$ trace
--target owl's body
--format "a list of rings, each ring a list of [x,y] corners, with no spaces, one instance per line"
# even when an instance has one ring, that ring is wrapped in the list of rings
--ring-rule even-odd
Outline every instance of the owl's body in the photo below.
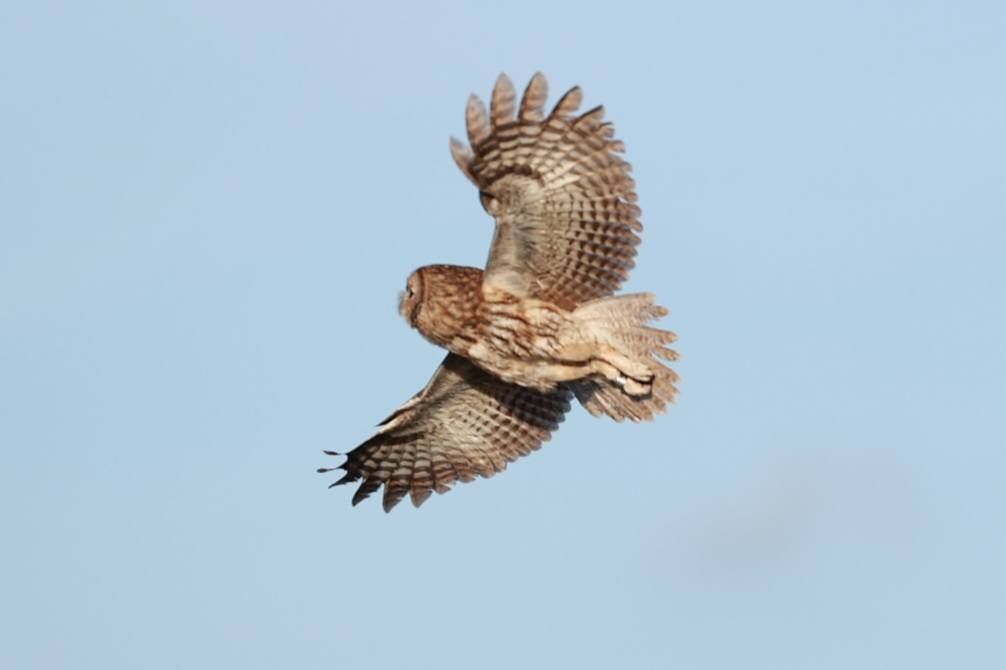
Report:
[[[674,334],[645,326],[646,322],[664,315],[667,310],[654,304],[650,293],[597,299],[570,311],[545,300],[521,297],[484,281],[484,273],[477,268],[443,265],[421,267],[409,279],[399,307],[402,315],[430,341],[462,356],[505,381],[541,391],[551,391],[563,383],[590,380],[618,389],[631,398],[651,396],[655,380],[674,374],[652,356],[673,360],[676,354],[664,346],[674,340]]]
[[[644,422],[663,412],[676,395],[676,374],[661,362],[676,360],[677,354],[668,347],[675,334],[646,325],[668,313],[647,293],[613,296],[632,269],[642,227],[629,166],[620,156],[624,149],[598,107],[576,117],[581,98],[579,87],[569,90],[546,116],[546,82],[541,74],[534,75],[518,105],[511,81],[502,74],[494,87],[489,111],[474,95],[469,100],[465,117],[471,148],[452,138],[451,152],[460,169],[478,189],[483,207],[495,220],[496,228],[486,268],[428,264],[410,275],[399,306],[402,316],[429,340],[450,352],[427,386],[385,420],[374,436],[352,451],[339,467],[347,472],[335,485],[364,479],[353,498],[354,505],[384,485],[384,508],[388,511],[408,493],[417,507],[434,491],[443,493],[456,482],[500,472],[508,462],[539,447],[561,423],[573,396],[593,415]]]

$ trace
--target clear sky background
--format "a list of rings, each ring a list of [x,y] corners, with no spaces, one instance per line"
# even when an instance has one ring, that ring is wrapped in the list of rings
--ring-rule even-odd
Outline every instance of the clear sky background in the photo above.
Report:
[[[1006,6],[999,2],[524,3],[179,3],[4,3],[0,23],[0,668],[467,668],[1001,668],[1006,666],[1006,381],[1006,78]],[[448,154],[448,136],[461,136],[467,94],[487,95],[500,70],[522,85],[539,68],[549,76],[553,95],[580,83],[588,105],[605,104],[634,165],[646,231],[628,290],[653,290],[673,312],[663,324],[680,334],[682,397],[671,413],[648,425],[617,425],[574,410],[546,448],[500,474],[386,516],[375,500],[351,509],[351,488],[327,490],[322,449],[348,450],[369,436],[374,425],[424,384],[443,355],[397,317],[396,297],[413,267],[430,262],[481,264],[488,250],[492,224]]]

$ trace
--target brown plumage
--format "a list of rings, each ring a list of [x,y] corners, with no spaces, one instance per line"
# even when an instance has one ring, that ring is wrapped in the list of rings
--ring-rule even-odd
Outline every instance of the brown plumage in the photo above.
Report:
[[[540,72],[531,79],[518,106],[512,82],[502,74],[495,84],[489,110],[473,95],[465,108],[469,147],[452,138],[450,151],[461,170],[478,188],[484,209],[495,218],[495,233],[485,270],[449,265],[425,265],[410,276],[399,307],[404,318],[428,339],[450,352],[426,387],[383,422],[374,436],[346,455],[344,476],[333,485],[363,480],[353,498],[354,505],[384,485],[383,504],[387,512],[408,493],[417,507],[434,491],[443,493],[455,483],[500,472],[511,461],[539,447],[563,419],[573,396],[592,414],[641,421],[663,412],[675,397],[677,376],[659,360],[675,361],[674,334],[646,324],[667,314],[651,294],[611,295],[623,284],[634,262],[641,226],[629,164],[620,157],[624,149],[598,107],[575,117],[582,95],[579,88],[570,89],[546,116],[547,84]]]

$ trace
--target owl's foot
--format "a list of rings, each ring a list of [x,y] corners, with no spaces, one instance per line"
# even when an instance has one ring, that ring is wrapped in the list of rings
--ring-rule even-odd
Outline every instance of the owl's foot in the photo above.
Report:
[[[627,394],[634,397],[643,396],[650,394],[652,390],[652,385],[655,378],[653,374],[650,374],[645,378],[628,377],[624,375],[618,375],[613,381]]]

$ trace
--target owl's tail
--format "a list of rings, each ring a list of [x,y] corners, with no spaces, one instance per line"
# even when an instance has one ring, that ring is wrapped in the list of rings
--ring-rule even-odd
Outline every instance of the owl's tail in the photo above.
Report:
[[[642,293],[604,298],[586,303],[575,310],[576,321],[592,333],[603,344],[613,348],[619,360],[625,361],[627,365],[616,365],[622,370],[631,369],[631,378],[620,377],[613,379],[598,374],[573,382],[571,386],[581,404],[594,416],[606,415],[616,420],[646,421],[666,411],[667,404],[673,402],[677,393],[678,375],[661,362],[677,360],[678,354],[667,346],[677,340],[674,333],[645,325],[669,313],[665,308],[656,304],[654,294]]]

